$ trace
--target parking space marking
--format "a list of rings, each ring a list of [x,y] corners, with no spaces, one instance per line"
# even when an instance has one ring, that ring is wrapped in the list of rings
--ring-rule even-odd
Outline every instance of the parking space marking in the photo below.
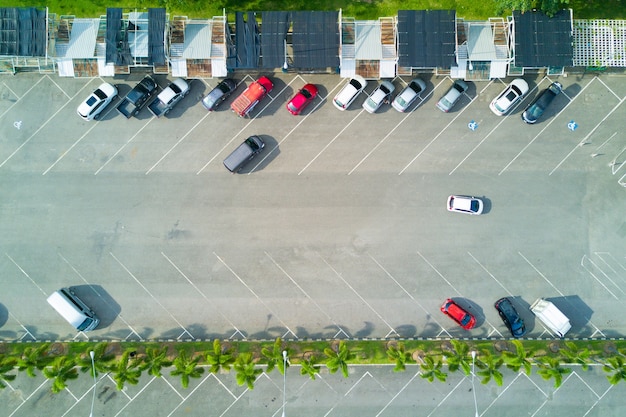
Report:
[[[606,83],[605,83],[598,77],[596,76],[597,81],[599,82],[611,93],[619,100],[620,100],[619,94],[618,96]]]
[[[42,397],[42,394],[38,392],[43,386],[47,384],[49,380],[46,378],[44,378],[44,381],[33,390],[26,398],[21,401],[23,402],[19,404],[8,417],[11,417],[18,412],[19,409],[25,404],[36,394],[37,394]],[[17,397],[18,399],[24,397],[21,395],[13,397],[13,398]],[[49,395],[47,392],[45,395]]]
[[[320,255],[320,257],[322,260],[334,273],[367,307],[386,325],[388,326],[390,330],[385,337],[386,338],[390,337],[390,335],[394,334],[394,337],[399,337],[398,333],[395,330],[368,302],[343,278],[342,274],[337,271],[333,266],[329,264],[327,260]]]
[[[3,85],[17,97],[17,100],[7,108],[7,110],[1,114],[0,113],[0,117],[2,117],[16,105],[18,104],[20,100],[27,95],[31,91],[37,87],[37,85],[45,79],[45,77],[41,77],[38,81],[34,83],[32,87],[27,90],[21,97],[12,90],[8,86],[7,84],[3,82]]]
[[[89,281],[60,253],[57,254],[88,287],[97,295],[99,299],[107,305],[112,312],[115,310],[111,304],[99,293],[95,287],[91,285]],[[138,340],[144,341],[144,340],[139,333],[135,331],[133,327],[128,323],[121,313],[116,314],[124,324],[129,328],[131,332],[124,340],[126,340],[132,335],[130,334],[134,334],[140,339]]]
[[[176,270],[206,301],[213,304],[213,303],[187,276],[163,251],[161,254]],[[229,323],[230,326],[235,329],[235,333],[230,336],[230,339],[234,338],[238,334],[244,339],[246,339],[245,335],[241,331],[222,313],[221,309],[218,309],[220,314],[225,321]]]
[[[441,400],[435,407],[426,417],[430,417],[434,414],[439,411],[439,409],[444,403],[460,386],[462,384],[466,382],[467,381],[463,378],[464,379],[460,379],[458,383],[453,387],[451,389]]]
[[[21,340],[28,335],[29,336],[31,337],[33,341],[37,341],[37,339],[14,315],[10,312],[9,311],[9,316],[15,320],[18,324],[24,331],[25,333],[18,339]]]
[[[33,133],[20,145],[0,164],[0,168],[6,164],[12,157],[28,143],[29,143],[31,139],[37,135],[48,123],[54,119],[56,115],[64,109],[70,102],[73,97],[69,97],[71,98],[65,103],[53,114],[44,122],[40,126],[37,130]],[[87,84],[77,91],[74,97],[82,92],[82,90],[86,88],[88,84]],[[25,95],[35,87],[39,82],[46,77],[42,77],[40,81],[35,84],[31,89],[29,89]]]
[[[471,104],[479,95],[479,94],[475,97],[470,99],[470,103],[461,110],[445,127],[441,129],[439,133],[428,143],[422,149],[398,174],[399,176],[412,165],[414,161],[422,155],[429,147],[431,145],[444,133],[447,128],[455,122],[458,118],[462,116],[465,111],[469,108]],[[430,94],[433,94],[435,89],[447,78],[444,78],[433,90]],[[494,81],[492,81],[487,85],[489,85]]]
[[[585,137],[565,156],[556,166],[550,173],[549,175],[552,175],[571,155],[580,147],[585,143],[586,143],[588,138],[603,124],[605,120],[609,117],[623,104],[626,99],[626,97],[623,97],[614,108],[609,111],[601,121],[597,123]]]
[[[184,396],[178,392],[174,386],[165,378],[162,379],[181,397],[180,403],[166,416],[168,417],[172,416],[185,402],[188,399],[199,389],[212,374],[211,372],[208,372],[197,385],[191,390],[187,396]]]
[[[115,415],[115,417],[121,416],[125,409],[132,404],[134,400],[138,398],[138,397],[158,378],[154,377],[148,381],[135,395],[136,396],[132,397],[124,390],[118,391],[115,392],[120,392],[125,395],[128,401]],[[115,385],[118,383],[112,378],[111,374],[107,374],[112,384]]]
[[[265,254],[276,267],[303,293],[318,309],[321,313],[325,315],[328,320],[330,321],[337,327],[338,331],[333,337],[337,338],[341,332],[347,338],[351,337],[347,332],[343,330],[339,324],[323,309],[321,307],[295,280],[292,276],[285,271],[274,259],[268,252],[264,252]]]
[[[163,305],[139,280],[115,255],[111,252],[109,252],[110,256],[134,279],[137,283],[166,313],[180,326],[183,331],[178,338],[179,340],[186,332],[192,339],[196,338],[173,316]]]
[[[46,77],[60,90],[67,98],[71,100],[72,98],[48,75],[45,75],[45,77]]]
[[[381,413],[382,415],[386,409],[394,402],[397,397],[401,395],[408,386],[412,383],[414,379],[418,377],[418,376],[422,374],[418,371],[411,377],[409,381],[404,384],[402,388],[400,388],[396,394],[392,396],[392,397],[382,409],[377,413],[375,417],[380,417]]]
[[[22,273],[25,276],[29,279],[34,286],[38,288],[43,295],[47,298],[48,294],[37,284],[23,268],[19,265],[17,263],[9,254],[5,253],[5,255]]]
[[[496,281],[505,292],[509,294],[509,296],[514,297],[514,295],[488,270],[487,269],[481,262],[468,251],[468,255],[495,281]]]
[[[599,270],[608,280],[624,294],[626,294],[620,287],[616,285],[614,281],[611,279],[586,255],[583,255],[581,261],[581,265],[599,284],[617,300],[620,300],[589,268],[585,264],[586,258],[590,264],[595,268]]]
[[[452,337],[447,331],[444,326],[439,323],[435,317],[435,315],[433,315],[406,289],[374,258],[370,253],[368,255],[376,265],[380,267],[387,276],[404,292],[428,315],[430,315],[432,319],[436,324],[440,326],[442,330],[446,333],[448,337]]]
[[[225,263],[225,261],[213,251],[213,255],[230,271],[232,275],[236,277],[245,288],[247,288],[250,293],[254,295],[257,300],[275,317],[279,320],[284,327],[288,330],[283,336],[283,338],[287,336],[288,333],[290,333],[298,340],[296,333],[291,330],[287,324],[283,322],[283,321],[254,291],[229,265]]]
[[[98,173],[106,167],[123,149],[143,131],[152,121],[156,119],[156,117],[151,117],[136,133],[111,156],[94,174],[94,175],[98,175]]]

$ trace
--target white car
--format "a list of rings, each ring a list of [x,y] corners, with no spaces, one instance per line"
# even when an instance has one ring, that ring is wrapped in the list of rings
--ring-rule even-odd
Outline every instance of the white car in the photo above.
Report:
[[[77,107],[77,114],[85,120],[89,121],[98,118],[100,114],[117,95],[118,91],[116,87],[108,83],[103,83],[82,103]]]
[[[419,97],[421,93],[425,90],[426,86],[425,82],[419,78],[414,79],[397,95],[392,103],[392,105],[397,111],[402,112],[406,112],[412,103]]]
[[[363,104],[362,107],[367,111],[372,114],[376,112],[381,106],[384,102],[388,102],[390,97],[392,93],[395,89],[395,86],[389,81],[384,80],[381,84],[368,98]]]
[[[360,93],[364,90],[367,85],[367,81],[362,77],[356,74],[342,89],[335,97],[333,100],[333,103],[337,109],[343,111],[347,109]]]
[[[449,195],[447,202],[447,210],[457,212],[475,215],[480,215],[483,211],[483,207],[484,205],[482,200],[476,197],[459,195]]]
[[[499,116],[507,114],[526,94],[529,90],[529,87],[526,81],[520,78],[517,78],[512,81],[506,89],[491,102],[489,106],[493,113]]]

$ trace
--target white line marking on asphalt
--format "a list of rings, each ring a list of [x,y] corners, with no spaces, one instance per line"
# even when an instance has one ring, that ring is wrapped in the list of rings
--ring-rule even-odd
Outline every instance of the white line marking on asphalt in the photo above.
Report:
[[[32,393],[25,398],[22,403],[18,405],[8,417],[11,417],[18,412],[19,409],[25,404],[36,394],[37,394],[40,389],[50,381],[49,379],[45,378],[43,382],[34,389]],[[21,395],[18,398],[24,397]],[[45,393],[45,395],[50,395],[47,393]],[[27,415],[31,413],[26,413]]]
[[[111,156],[94,174],[94,175],[98,175],[98,173],[106,167],[132,140],[138,136],[140,132],[144,130],[152,121],[156,119],[156,117],[151,117],[136,133]]]
[[[273,316],[277,318],[286,329],[297,339],[297,335],[292,331],[272,309],[265,303],[243,279],[227,264],[225,262],[220,256],[213,252],[214,256],[243,284],[257,299]]]
[[[25,332],[19,339],[20,340],[21,340],[28,335],[29,336],[34,340],[32,341],[37,341],[37,339],[14,315],[10,312],[9,311],[9,316],[13,318]]]
[[[600,395],[596,401],[587,411],[582,417],[586,417],[592,410],[592,409],[596,407],[606,394],[610,391],[616,386],[611,384],[609,386],[602,395]]]
[[[47,299],[48,295],[30,276],[22,267],[18,265],[14,259],[9,255],[5,252],[6,257],[21,271],[23,275],[27,277],[32,283],[35,287],[36,286]]]
[[[456,289],[452,283],[446,279],[444,275],[439,272],[432,263],[431,263],[419,252],[417,252],[417,256],[418,254],[430,268],[438,275],[456,292],[458,296],[462,296],[462,295],[458,289]]]
[[[46,78],[56,86],[67,98],[71,100],[72,98],[48,75],[45,75],[45,79]],[[82,87],[85,88],[86,86]]]
[[[92,124],[92,126],[78,139],[67,149],[61,154],[53,164],[42,173],[42,175],[45,175],[54,167],[78,144],[97,126],[96,124]]]
[[[376,415],[375,417],[379,417],[395,400],[401,393],[403,393],[407,386],[412,383],[414,379],[420,375],[419,371],[418,373],[417,371],[410,379],[387,403]]]
[[[585,264],[585,259],[588,259],[591,264],[598,269],[594,262],[584,254],[581,260],[581,266],[608,292],[617,300],[619,300],[619,298],[610,290],[608,288]],[[613,281],[609,279],[614,285],[616,284]],[[621,292],[624,293],[624,291]]]
[[[3,112],[0,116],[1,117],[3,116],[9,111],[32,90],[37,87],[37,85],[45,79],[46,78],[42,77],[30,88],[20,97],[3,82],[3,83],[17,98],[17,100]]]
[[[126,391],[126,390],[117,391],[115,392],[120,392],[125,395],[128,399],[129,400],[115,415],[115,417],[117,417],[121,415],[125,409],[127,407],[132,404],[132,402],[140,396],[142,392],[150,386],[150,385],[158,378],[154,377],[148,381],[145,386],[140,389],[135,395],[134,397],[130,397]],[[115,385],[116,383],[111,377],[111,382]]]
[[[59,252],[58,255],[74,272],[98,297],[102,302],[104,302],[113,313],[115,310],[111,304],[99,293],[95,287],[91,285],[79,271]],[[130,330],[131,334],[135,334],[142,342],[144,340],[139,333],[135,331],[133,327],[125,320],[121,313],[118,313],[117,316]],[[126,339],[131,335],[129,334]]]
[[[183,333],[187,333],[193,340],[195,337],[171,314],[152,293],[148,290],[130,270],[111,252],[109,252],[110,256],[124,269],[151,298],[170,316],[184,331]]]
[[[488,269],[475,257],[468,251],[468,255],[495,281],[502,287],[502,289],[512,297],[514,296]]]
[[[550,173],[549,175],[552,175],[577,149],[581,147],[583,143],[587,142],[587,140],[602,124],[606,119],[612,115],[615,110],[616,110],[623,104],[626,97],[623,97],[615,107],[609,111],[601,121],[597,123],[591,131],[571,150],[556,166]]]
[[[194,282],[192,282],[190,278],[184,273],[182,271],[163,251],[161,254],[188,283],[208,302],[213,305],[215,304],[198,288]],[[246,339],[245,335],[241,331],[222,313],[220,309],[218,309],[220,314],[225,321],[229,323],[229,325],[235,329],[235,333],[231,337],[235,334],[239,333],[243,339]]]
[[[598,151],[604,146],[612,139],[617,135],[617,132],[614,132],[608,139],[595,149]]]
[[[429,413],[427,417],[431,416],[435,413],[439,411],[438,409],[445,403],[448,398],[449,397],[459,388],[461,384],[465,383],[466,381],[465,379],[461,379],[441,400],[433,410]]]
[[[166,416],[168,417],[172,416],[185,402],[188,398],[194,394],[204,383],[212,374],[209,372],[191,391],[186,397],[183,397],[169,381],[165,378],[162,379],[182,398],[182,401]]]
[[[56,115],[60,112],[68,105],[70,101],[68,101],[64,104],[53,114],[44,122],[40,125],[38,129],[33,133],[20,145],[0,164],[0,168],[6,164],[12,157],[28,143],[29,143],[31,139],[41,131],[50,121],[54,119]],[[86,86],[82,87],[76,94],[79,94]],[[42,76],[41,80],[45,79]],[[35,85],[39,84],[37,82]],[[29,92],[32,88],[28,90]]]
[[[596,76],[597,81],[599,82],[610,92],[619,100],[620,100],[620,97],[605,83],[598,77]]]

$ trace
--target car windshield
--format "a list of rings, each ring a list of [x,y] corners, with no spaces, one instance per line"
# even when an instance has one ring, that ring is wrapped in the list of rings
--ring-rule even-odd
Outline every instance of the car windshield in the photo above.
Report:
[[[251,138],[247,138],[249,139],[246,139],[246,143],[255,151],[259,149],[259,147],[255,141]]]
[[[312,97],[308,90],[305,89],[301,89],[300,92],[306,99],[308,99]]]
[[[102,90],[98,89],[94,91],[94,95],[98,97],[102,100],[104,100],[108,97],[106,95]]]
[[[479,204],[477,200],[472,200],[470,206],[470,210],[473,212],[477,212],[479,208]]]
[[[396,99],[397,103],[401,106],[406,106],[407,103],[406,102],[402,96],[398,96]]]
[[[410,88],[417,93],[419,93],[421,90],[420,86],[417,83],[413,82],[409,84],[409,86]]]
[[[350,82],[350,84],[356,88],[358,90],[360,90],[362,87],[361,83],[360,83],[355,79],[351,79]]]

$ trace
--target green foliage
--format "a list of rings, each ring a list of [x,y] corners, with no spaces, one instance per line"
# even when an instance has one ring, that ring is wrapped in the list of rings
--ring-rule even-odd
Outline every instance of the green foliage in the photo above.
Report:
[[[420,365],[421,370],[420,375],[423,378],[428,380],[429,382],[433,382],[435,378],[442,382],[445,382],[447,378],[447,373],[442,372],[442,361],[438,360],[436,363],[432,356],[426,356],[422,361]]]
[[[78,373],[75,361],[68,357],[59,357],[54,360],[50,366],[43,368],[43,373],[46,378],[54,380],[50,391],[57,394],[66,388],[68,380],[78,379]]]
[[[97,376],[98,372],[105,373],[108,371],[110,363],[115,359],[114,355],[110,353],[108,355],[106,352],[108,346],[108,342],[100,342],[93,346],[88,346],[83,355],[80,356],[77,363],[82,373],[89,371],[92,377],[93,378]],[[92,367],[92,362],[90,354],[92,350],[94,353],[94,357],[93,364],[95,368],[95,376]]]
[[[480,357],[477,356],[476,365],[482,370],[476,373],[476,374],[483,377],[481,381],[482,384],[487,384],[492,378],[499,387],[503,384],[503,376],[499,369],[503,363],[503,359],[500,357],[496,359],[488,350],[482,350]]]
[[[579,348],[577,344],[570,341],[565,341],[565,348],[561,350],[562,354],[572,363],[580,364],[583,370],[588,370],[590,358],[590,353],[588,349],[584,347]]]
[[[300,375],[308,375],[311,380],[315,380],[316,376],[319,372],[320,368],[317,364],[317,359],[314,355],[310,355],[308,359],[304,359],[301,363]]]
[[[557,388],[561,386],[562,382],[563,376],[571,372],[571,369],[562,367],[559,359],[550,357],[544,357],[537,361],[537,365],[541,368],[536,372],[545,380],[549,380],[554,378],[555,382],[554,387]]]
[[[230,350],[223,350],[221,343],[219,339],[215,339],[213,342],[213,347],[212,351],[205,352],[207,362],[210,366],[210,372],[217,374],[221,369],[229,371],[232,364],[236,361]]]
[[[204,373],[204,368],[199,366],[200,357],[190,357],[184,349],[179,350],[178,356],[174,359],[173,364],[176,368],[170,372],[172,376],[181,376],[181,384],[183,388],[188,388],[190,378],[198,378]]]
[[[345,378],[348,378],[349,374],[348,365],[348,361],[355,359],[355,355],[351,353],[346,344],[343,340],[339,342],[338,346],[337,351],[330,348],[325,348],[324,352],[328,359],[326,362],[326,366],[327,366],[331,374],[333,374],[340,370]]]
[[[608,381],[613,385],[617,385],[621,381],[626,379],[626,367],[622,356],[617,356],[606,359],[606,363],[603,367],[603,370],[608,373],[613,373],[607,376]]]
[[[470,354],[469,345],[468,347],[467,343],[456,340],[450,340],[453,347],[453,351],[444,351],[443,354],[446,357],[449,371],[454,372],[458,370],[458,369],[462,369],[465,375],[468,376],[470,375],[470,369],[472,361]]]
[[[0,389],[3,389],[7,387],[4,381],[12,381],[16,379],[16,375],[9,372],[14,371],[17,363],[17,359],[13,357],[3,356],[0,357]]]
[[[402,342],[398,342],[396,346],[390,346],[386,352],[388,357],[391,361],[395,361],[396,364],[393,370],[395,372],[406,371],[406,364],[412,362],[411,354],[405,351],[405,347]]]
[[[148,373],[156,377],[162,377],[161,368],[172,366],[172,361],[167,358],[167,346],[159,347],[146,347],[146,353],[143,359],[143,363],[141,365],[141,370],[148,370]]]
[[[134,350],[128,349],[122,355],[119,361],[115,362],[108,366],[108,371],[112,372],[113,379],[115,380],[117,389],[122,390],[125,383],[128,383],[134,385],[138,384],[142,371],[141,366],[141,361],[130,357],[130,353]]]
[[[36,347],[28,347],[24,350],[22,356],[17,361],[18,371],[24,371],[24,369],[29,377],[36,377],[35,369],[41,370],[52,361],[46,355],[49,347],[49,343],[44,343]]]
[[[238,356],[233,367],[236,372],[236,378],[238,385],[242,385],[246,384],[249,390],[254,390],[254,384],[258,376],[263,372],[262,369],[257,368],[253,362],[251,353],[243,353]]]
[[[263,355],[267,362],[267,367],[266,372],[268,373],[272,371],[276,366],[280,373],[284,375],[285,369],[285,361],[283,355],[283,351],[282,342],[280,337],[277,337],[271,349],[264,347],[261,350],[262,355]]]
[[[507,351],[502,352],[502,357],[507,368],[517,372],[523,367],[526,375],[530,375],[532,367],[532,363],[530,359],[534,354],[534,350],[525,350],[524,346],[521,341],[517,340],[513,340],[512,342],[516,348],[516,352],[512,353]]]

